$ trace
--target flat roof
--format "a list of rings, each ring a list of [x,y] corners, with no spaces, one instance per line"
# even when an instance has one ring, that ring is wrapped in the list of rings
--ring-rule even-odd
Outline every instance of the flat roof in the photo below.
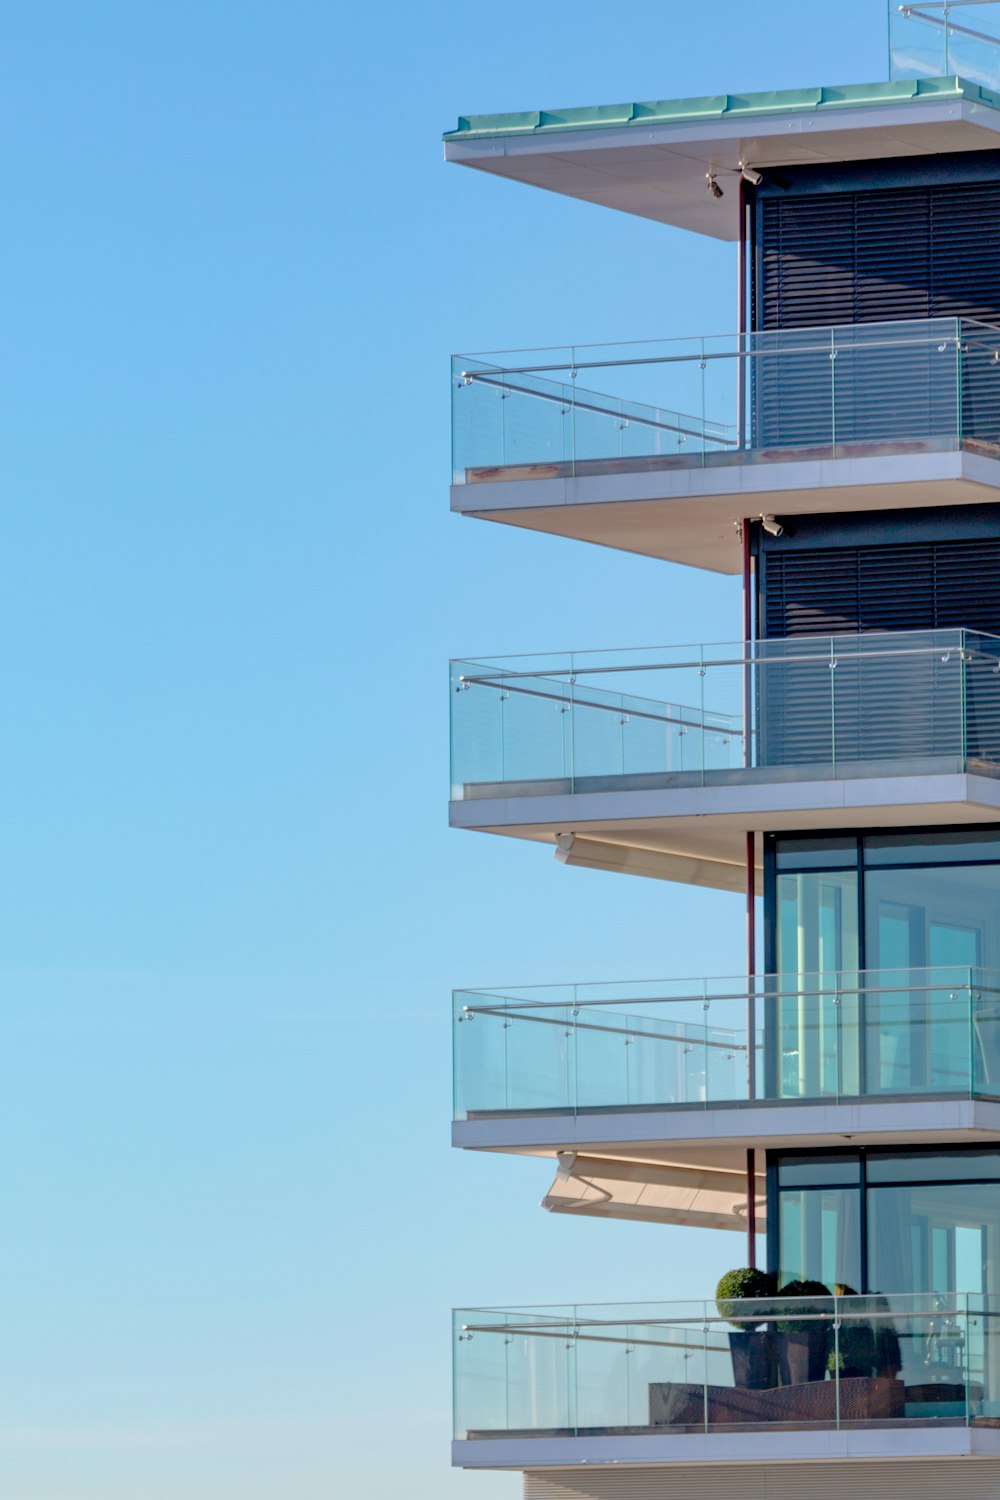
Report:
[[[446,159],[567,195],[726,240],[738,237],[737,180],[741,164],[760,170],[799,165],[876,160],[1000,147],[1000,94],[957,76],[683,99],[460,117],[457,128],[444,135]],[[706,192],[706,174],[717,174],[724,194],[718,199]]]

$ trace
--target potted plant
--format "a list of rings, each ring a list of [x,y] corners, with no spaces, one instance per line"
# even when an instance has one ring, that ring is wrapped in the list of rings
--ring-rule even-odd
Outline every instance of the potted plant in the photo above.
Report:
[[[777,1322],[776,1353],[779,1377],[781,1385],[794,1385],[823,1380],[825,1376],[829,1329],[828,1322],[815,1316],[798,1318],[785,1316]],[[789,1282],[777,1292],[780,1299],[802,1299],[829,1298],[831,1294],[827,1286],[817,1281],[802,1279]]]
[[[721,1316],[729,1321],[735,1332],[728,1332],[735,1387],[746,1389],[768,1389],[776,1384],[774,1353],[770,1330],[764,1323],[763,1310],[758,1321],[755,1309],[743,1307],[738,1304],[771,1296],[773,1292],[772,1278],[764,1271],[745,1266],[728,1272],[719,1280],[716,1292],[716,1305]]]
[[[832,1376],[838,1374],[843,1378],[866,1377],[875,1373],[878,1360],[875,1330],[869,1322],[850,1317],[841,1317],[838,1336],[828,1338],[827,1370]],[[856,1298],[858,1294],[849,1286],[839,1283],[834,1286],[834,1296]]]

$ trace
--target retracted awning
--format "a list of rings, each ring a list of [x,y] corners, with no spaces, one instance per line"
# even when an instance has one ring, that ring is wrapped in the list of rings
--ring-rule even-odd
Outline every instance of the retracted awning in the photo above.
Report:
[[[731,1171],[606,1160],[567,1153],[561,1156],[559,1172],[540,1206],[552,1212],[567,1212],[658,1223],[669,1223],[746,1232],[747,1220],[746,1178]],[[758,1178],[756,1217],[758,1230],[765,1228],[765,1200],[762,1181]]]

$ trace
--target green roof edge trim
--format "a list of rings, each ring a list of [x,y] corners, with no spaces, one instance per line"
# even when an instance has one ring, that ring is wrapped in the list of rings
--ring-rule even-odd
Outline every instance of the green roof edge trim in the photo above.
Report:
[[[957,76],[875,83],[672,100],[459,117],[457,129],[444,133],[445,142],[585,129],[638,126],[812,111],[907,102],[919,97],[944,97],[969,100],[1000,109],[1000,94]]]

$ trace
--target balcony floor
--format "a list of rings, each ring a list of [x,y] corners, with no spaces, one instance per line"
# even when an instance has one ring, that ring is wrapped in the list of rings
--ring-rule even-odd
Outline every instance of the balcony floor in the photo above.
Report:
[[[994,1426],[964,1426],[942,1421],[906,1421],[893,1425],[819,1430],[799,1425],[789,1428],[666,1434],[647,1430],[586,1436],[503,1436],[466,1439],[453,1442],[452,1461],[455,1467],[543,1471],[571,1467],[577,1477],[602,1465],[689,1465],[703,1467],[728,1464],[807,1465],[803,1477],[824,1461],[838,1465],[844,1461],[880,1460],[888,1494],[915,1493],[894,1487],[892,1470],[884,1466],[884,1460],[1000,1459],[1000,1431]],[[950,1478],[953,1466],[941,1470],[942,1485],[935,1495],[987,1494],[993,1491],[966,1489]],[[734,1493],[748,1493],[730,1468]],[[844,1489],[822,1489],[821,1494],[844,1494]],[[1000,1479],[991,1463],[990,1474]]]
[[[501,522],[729,574],[740,573],[743,553],[733,523],[742,517],[774,512],[782,516],[862,512],[992,502],[1000,498],[1000,454],[996,445],[966,439],[959,448],[952,442],[911,441],[630,459],[603,459],[572,464],[544,463],[468,470],[468,483],[452,486],[451,505],[455,513]]]
[[[706,1105],[616,1106],[572,1110],[528,1109],[486,1112],[452,1123],[452,1142],[456,1147],[554,1158],[562,1152],[584,1153],[589,1157],[743,1172],[748,1140],[762,1150],[795,1147],[826,1147],[847,1137],[866,1144],[917,1146],[937,1141],[955,1144],[1000,1139],[1000,1100],[928,1092],[906,1096],[831,1099],[737,1100]]]

